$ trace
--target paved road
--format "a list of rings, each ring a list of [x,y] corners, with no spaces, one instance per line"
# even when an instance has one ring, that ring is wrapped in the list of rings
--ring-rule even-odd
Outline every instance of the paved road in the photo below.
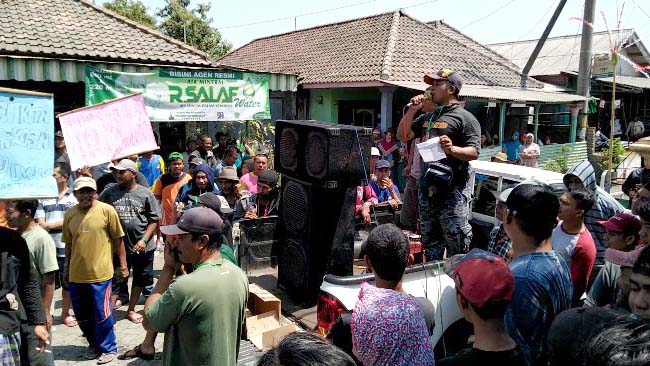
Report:
[[[95,365],[96,361],[83,359],[88,344],[82,336],[79,327],[70,328],[59,322],[61,311],[61,289],[54,293],[55,310],[54,315],[55,321],[52,330],[52,348],[55,359],[55,365],[65,366],[72,365]],[[134,324],[127,319],[126,306],[115,311],[114,315],[116,320],[116,332],[119,354],[140,344],[144,338],[145,332],[141,324]],[[120,366],[124,365],[135,366],[142,365],[153,366],[162,365],[163,334],[159,334],[156,340],[156,355],[154,361],[132,360],[121,361],[117,359],[108,365]],[[242,341],[240,348],[240,366],[253,366],[260,353],[255,351],[254,345],[247,341]],[[162,268],[162,253],[156,253],[154,267],[157,271]],[[138,305],[135,310],[141,311],[144,306]]]

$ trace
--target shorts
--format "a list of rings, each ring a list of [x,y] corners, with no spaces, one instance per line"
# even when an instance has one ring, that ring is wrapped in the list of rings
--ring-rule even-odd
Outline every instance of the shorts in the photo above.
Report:
[[[155,250],[156,249],[140,253],[127,253],[127,266],[132,272],[133,279],[132,286],[137,287],[145,287],[153,284],[153,275],[154,277],[153,265]],[[116,255],[114,259],[115,271],[115,276],[113,282],[113,293],[114,295],[119,293],[119,288],[121,283],[126,283],[126,280],[119,280],[119,272],[120,268],[119,264],[119,260]]]
[[[63,279],[65,262],[65,257],[58,257],[57,255],[57,261],[59,269],[56,275],[55,276],[55,288],[57,289],[62,287],[64,289],[63,290],[67,291],[68,287],[67,283],[64,283]]]

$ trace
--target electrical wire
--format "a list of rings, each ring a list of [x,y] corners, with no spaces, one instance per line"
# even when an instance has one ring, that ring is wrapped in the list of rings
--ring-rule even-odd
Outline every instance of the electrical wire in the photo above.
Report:
[[[520,38],[518,41],[512,42],[510,50],[508,59],[512,59],[515,44],[524,40],[546,17],[550,11],[552,9],[555,7],[556,1],[560,1],[558,0],[554,0],[551,4],[551,5],[535,24],[522,36]]]
[[[269,23],[286,20],[313,15],[334,11],[357,6],[375,2],[378,0],[369,0],[333,8],[326,9],[310,12],[289,16],[279,18],[271,19],[248,23],[236,25],[232,25],[223,27],[218,27],[220,30],[237,28],[256,25]],[[426,1],[401,7],[403,9],[414,7],[426,4],[435,2],[440,0],[429,0]]]
[[[296,18],[306,16],[318,14],[326,12],[338,10],[342,9],[361,5],[378,1],[376,0],[370,0],[351,4],[334,8],[325,9],[317,11],[311,12],[290,16],[266,20],[244,24],[227,26],[223,27],[219,27],[219,29],[229,29],[242,27],[255,25],[268,23]]]
[[[486,15],[471,22],[460,28],[462,30],[492,16],[493,15],[503,9],[517,0],[511,0]]]

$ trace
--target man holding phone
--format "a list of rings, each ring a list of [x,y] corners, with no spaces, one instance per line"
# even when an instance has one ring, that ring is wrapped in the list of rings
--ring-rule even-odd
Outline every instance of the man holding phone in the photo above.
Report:
[[[379,203],[386,203],[394,208],[398,208],[401,203],[401,199],[399,189],[393,182],[390,177],[391,168],[390,163],[386,160],[379,160],[376,164],[375,170],[377,178],[377,181],[370,182],[370,185],[374,191],[378,199]]]

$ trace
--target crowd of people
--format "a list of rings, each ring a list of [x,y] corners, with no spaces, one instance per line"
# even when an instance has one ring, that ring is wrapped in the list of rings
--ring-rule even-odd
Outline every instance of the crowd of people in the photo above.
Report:
[[[158,332],[166,332],[164,365],[195,364],[235,365],[237,357],[248,293],[248,277],[239,269],[232,245],[232,224],[234,220],[255,218],[278,214],[279,175],[270,169],[266,153],[253,154],[252,150],[221,132],[215,136],[219,144],[213,149],[211,137],[204,135],[188,140],[185,152],[172,152],[164,158],[153,151],[113,161],[108,164],[71,171],[64,138],[60,131],[55,134],[56,157],[52,174],[58,185],[58,197],[49,199],[19,199],[2,202],[2,225],[14,230],[3,230],[2,284],[0,311],[3,321],[0,327],[1,365],[54,365],[49,345],[55,288],[62,287],[62,310],[60,322],[69,327],[79,327],[88,342],[87,358],[104,365],[117,357],[117,338],[113,310],[126,306],[126,319],[134,323],[143,323],[146,332],[142,344],[120,355],[121,359],[140,358],[151,361],[155,352],[154,343]],[[153,265],[156,250],[164,251],[164,266],[155,287]],[[142,293],[147,297],[144,312],[135,312]],[[221,288],[216,285],[215,278],[223,279]],[[132,276],[130,289],[127,281]]]
[[[373,131],[368,185],[358,187],[355,208],[358,220],[370,224],[372,208],[379,204],[401,209],[399,224],[379,225],[371,231],[361,250],[366,269],[374,274],[374,283],[362,283],[354,309],[341,313],[325,338],[310,333],[292,333],[260,358],[258,365],[517,365],[650,365],[650,183],[643,184],[643,172],[636,175],[642,181],[625,186],[632,200],[629,211],[596,185],[594,168],[585,160],[567,171],[561,196],[542,181],[528,180],[497,193],[495,214],[498,222],[481,248],[471,248],[473,233],[469,221],[469,162],[478,158],[482,144],[479,121],[457,100],[464,81],[456,71],[444,69],[424,76],[428,91],[413,98],[395,133]],[[54,288],[62,287],[62,325],[79,327],[88,342],[87,358],[106,365],[118,356],[113,310],[125,306],[127,320],[144,325],[143,342],[118,358],[153,360],[157,333],[164,332],[163,365],[236,365],[248,298],[248,278],[238,265],[232,246],[233,222],[279,214],[281,176],[269,168],[269,154],[253,152],[221,132],[215,136],[216,147],[209,135],[187,140],[185,152],[172,152],[164,157],[150,152],[71,172],[63,135],[56,133],[56,159],[52,174],[58,185],[58,197],[38,200],[18,199],[4,202],[4,218],[0,251],[0,364],[53,365],[49,347]],[[435,360],[430,338],[434,331],[436,307],[429,299],[411,296],[402,285],[404,272],[415,260],[403,229],[419,232],[426,261],[446,260],[445,271],[455,282],[457,308],[473,328],[473,337],[464,351]],[[534,168],[540,151],[531,134],[520,144],[516,132],[504,146],[504,154]],[[445,157],[429,161],[426,141],[435,138]],[[163,251],[164,266],[155,282],[153,264],[156,250]],[[143,313],[135,310],[142,293],[146,296]]]

